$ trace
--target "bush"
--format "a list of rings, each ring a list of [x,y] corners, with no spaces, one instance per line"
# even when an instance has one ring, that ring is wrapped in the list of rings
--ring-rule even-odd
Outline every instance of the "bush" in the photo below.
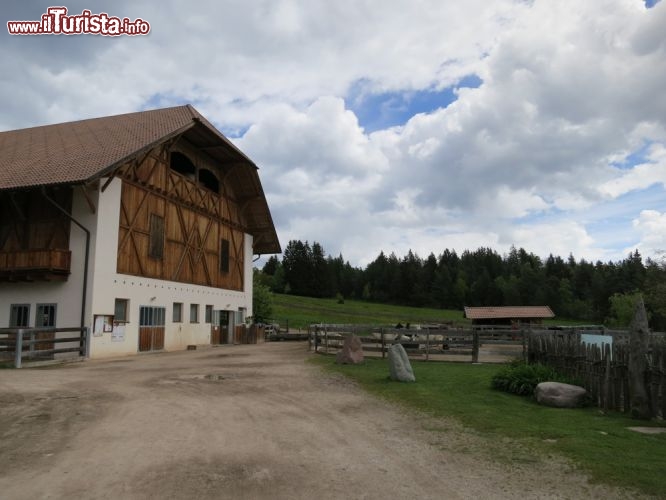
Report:
[[[532,396],[537,385],[542,382],[549,381],[553,381],[567,383],[576,383],[569,378],[558,373],[553,369],[547,366],[540,364],[529,365],[521,361],[516,361],[503,368],[492,377],[492,388],[515,394],[526,396]]]

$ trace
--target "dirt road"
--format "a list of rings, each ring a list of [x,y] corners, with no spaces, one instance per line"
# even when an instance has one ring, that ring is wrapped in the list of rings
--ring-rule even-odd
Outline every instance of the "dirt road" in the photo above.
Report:
[[[588,483],[585,477],[560,462],[531,457],[515,459],[515,449],[506,460],[490,460],[484,450],[488,442],[455,424],[399,410],[366,394],[344,378],[324,374],[304,361],[309,355],[303,343],[276,343],[254,346],[215,347],[202,350],[137,356],[107,361],[90,361],[52,369],[0,370],[0,499],[103,498],[107,499],[160,498],[336,499],[433,498],[626,498],[629,493]]]

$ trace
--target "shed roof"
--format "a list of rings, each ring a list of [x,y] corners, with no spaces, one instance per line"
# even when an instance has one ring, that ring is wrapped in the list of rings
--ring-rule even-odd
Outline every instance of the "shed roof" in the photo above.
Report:
[[[465,317],[469,319],[499,319],[542,318],[553,318],[555,315],[549,306],[511,306],[489,307],[468,307],[464,307]]]
[[[231,178],[236,196],[246,204],[245,214],[248,220],[248,230],[255,238],[255,254],[279,253],[281,249],[255,164],[225,137],[191,105],[180,106],[22,129],[0,132],[0,191],[12,190],[51,185],[85,183],[110,174],[117,167],[169,139],[183,135],[196,147],[202,148],[217,161],[223,171],[240,166]]]

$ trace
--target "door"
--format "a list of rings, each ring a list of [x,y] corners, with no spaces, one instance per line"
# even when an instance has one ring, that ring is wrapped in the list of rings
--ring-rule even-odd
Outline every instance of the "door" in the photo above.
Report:
[[[139,352],[155,351],[164,349],[165,331],[165,307],[140,306],[140,312],[139,335]]]
[[[37,304],[35,322],[35,328],[46,328],[51,327],[55,328],[56,324],[56,316],[57,304]],[[33,351],[51,350],[55,348],[55,344],[52,342],[42,342],[31,346],[30,350]],[[55,338],[55,332],[46,331],[33,334],[35,340],[50,340]],[[51,353],[51,359],[53,356]]]
[[[228,311],[220,310],[214,310],[212,315],[211,332],[211,344],[223,344],[228,343]]]

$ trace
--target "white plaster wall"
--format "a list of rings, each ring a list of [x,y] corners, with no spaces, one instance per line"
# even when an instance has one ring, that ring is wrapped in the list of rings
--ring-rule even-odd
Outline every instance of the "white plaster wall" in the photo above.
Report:
[[[247,308],[246,316],[249,317],[253,316],[252,296],[253,296],[253,236],[245,233],[244,244],[244,291],[249,300],[246,306]]]
[[[95,257],[92,315],[114,315],[115,298],[129,299],[128,322],[125,326],[124,340],[120,341],[109,332],[91,338],[91,357],[102,357],[137,353],[139,338],[139,310],[141,306],[165,307],[165,350],[181,350],[192,344],[209,344],[211,324],[205,322],[205,305],[212,305],[214,310],[238,311],[241,307],[251,311],[252,297],[251,261],[252,255],[251,236],[246,235],[245,278],[245,290],[241,292],[121,274],[116,273],[121,189],[121,180],[115,179],[100,196],[98,212],[98,225],[100,229],[96,234],[96,247],[98,251]],[[174,302],[182,303],[182,322],[176,323],[172,322]],[[190,304],[199,304],[199,323],[190,323]]]

